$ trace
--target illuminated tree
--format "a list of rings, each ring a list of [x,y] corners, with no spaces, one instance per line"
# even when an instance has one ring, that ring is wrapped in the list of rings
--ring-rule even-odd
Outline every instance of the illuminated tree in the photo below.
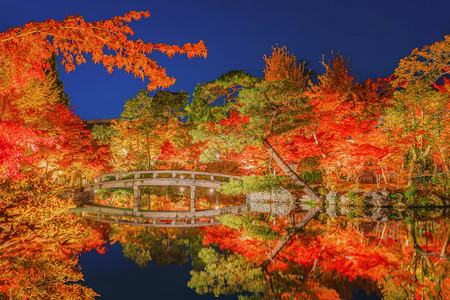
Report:
[[[414,49],[409,56],[401,60],[395,72],[394,86],[396,90],[393,98],[385,113],[386,122],[383,126],[388,131],[391,141],[398,145],[405,159],[404,163],[407,168],[407,181],[410,188],[413,184],[414,178],[422,173],[431,173],[429,160],[435,160],[435,166],[440,165],[447,171],[449,151],[448,144],[449,112],[450,98],[446,90],[448,83],[447,77],[449,70],[449,66],[450,36],[446,36],[444,40],[430,46],[426,46],[421,49]],[[440,86],[436,83],[442,78],[444,84]]]
[[[81,219],[70,214],[67,210],[74,207],[73,203],[61,199],[54,195],[56,187],[42,182],[36,179],[29,179],[18,182],[1,180],[0,185],[0,204],[2,213],[0,215],[0,267],[2,271],[0,275],[0,297],[7,297],[15,299],[92,299],[96,295],[94,291],[77,283],[83,276],[77,266],[79,253],[90,250],[94,248],[103,254],[104,250],[102,246],[105,242],[102,231],[87,226]]]
[[[121,117],[129,122],[128,126],[144,136],[146,147],[147,169],[150,170],[151,157],[151,148],[150,144],[157,144],[156,148],[160,148],[164,142],[161,132],[167,133],[171,131],[169,127],[177,127],[179,121],[177,118],[183,115],[182,109],[186,106],[189,95],[183,91],[176,93],[165,91],[158,91],[154,97],[149,97],[149,90],[141,90],[136,97],[126,101]],[[153,152],[161,152],[155,149]]]
[[[74,70],[75,65],[86,62],[84,55],[90,54],[95,63],[102,63],[110,73],[115,67],[132,73],[137,77],[150,80],[148,88],[168,87],[174,83],[175,79],[169,77],[161,67],[148,56],[153,51],[158,51],[169,56],[185,53],[189,57],[206,56],[206,50],[202,42],[195,44],[187,44],[182,47],[163,44],[145,43],[141,40],[133,41],[129,37],[134,33],[126,23],[149,16],[148,12],[132,12],[121,17],[116,17],[110,20],[88,23],[80,16],[69,16],[62,21],[48,20],[44,22],[31,22],[22,27],[12,28],[0,34],[0,121],[4,130],[1,139],[5,140],[17,132],[32,139],[28,141],[9,142],[5,153],[12,153],[12,149],[16,150],[15,158],[10,157],[11,163],[2,164],[13,169],[2,168],[5,174],[19,174],[20,166],[13,162],[29,163],[30,159],[24,156],[35,153],[42,149],[42,153],[52,153],[37,143],[31,136],[45,137],[42,141],[48,144],[52,141],[54,148],[68,150],[67,155],[62,155],[66,161],[69,156],[72,167],[82,160],[99,161],[100,147],[86,150],[89,144],[88,135],[84,130],[70,141],[62,139],[72,136],[65,131],[72,125],[73,132],[81,128],[81,121],[70,116],[59,103],[67,101],[62,98],[62,91],[56,75],[51,72],[53,55],[63,55],[62,62],[68,72]],[[42,164],[47,171],[48,162],[57,165],[51,159],[45,158]],[[84,158],[75,158],[85,151]],[[53,110],[59,112],[51,116]],[[52,126],[57,126],[52,133]],[[25,127],[19,131],[18,126]],[[29,92],[36,90],[36,94]]]
[[[197,130],[192,131],[195,140],[208,142],[209,153],[219,157],[222,155],[226,156],[230,153],[241,152],[251,145],[265,149],[274,159],[283,172],[291,178],[295,183],[304,187],[306,193],[310,195],[315,201],[320,201],[318,197],[306,183],[298,177],[275,150],[270,142],[277,140],[303,122],[298,116],[305,112],[307,99],[302,92],[309,86],[311,72],[304,68],[304,63],[298,63],[295,57],[284,48],[274,49],[271,56],[264,58],[266,62],[265,74],[266,78],[261,81],[250,77],[245,73],[240,72],[219,78],[211,87],[208,83],[204,88],[212,95],[212,99],[222,96],[227,96],[230,92],[238,92],[236,97],[224,104],[222,112],[227,116],[218,122],[213,122],[198,126]],[[203,106],[207,105],[213,101],[204,101]],[[214,95],[218,90],[222,92]]]
[[[94,62],[101,63],[106,67],[108,72],[112,72],[114,67],[125,70],[142,79],[146,78],[150,80],[149,89],[154,90],[159,87],[167,87],[174,84],[175,79],[168,77],[164,69],[147,56],[154,51],[158,51],[170,57],[178,53],[185,53],[188,57],[201,56],[206,57],[206,50],[202,41],[197,44],[186,44],[182,47],[160,43],[146,43],[141,40],[134,41],[128,38],[134,34],[132,30],[126,23],[151,16],[149,12],[138,12],[132,11],[122,17],[115,17],[109,20],[89,23],[81,16],[68,16],[62,21],[49,19],[44,22],[29,22],[23,27],[16,27],[8,30],[0,35],[0,51],[2,58],[9,58],[6,62],[2,59],[1,67],[9,69],[7,75],[3,73],[0,93],[3,94],[23,85],[31,78],[44,79],[44,71],[50,67],[48,63],[53,54],[62,55],[64,68],[69,72],[75,69],[75,64],[86,63],[85,54],[91,54]]]

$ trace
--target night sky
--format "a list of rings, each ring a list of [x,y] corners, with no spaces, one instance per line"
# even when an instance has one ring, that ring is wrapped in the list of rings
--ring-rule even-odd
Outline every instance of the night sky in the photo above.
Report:
[[[450,33],[450,0],[433,1],[396,0],[362,1],[281,0],[273,1],[257,0],[259,1],[169,0],[160,1],[144,0],[72,1],[0,0],[0,32],[15,26],[21,26],[30,20],[39,21],[51,18],[60,20],[70,14],[80,14],[88,21],[104,20],[134,10],[150,10],[151,18],[130,23],[135,32],[134,39],[152,42],[164,42],[170,44],[182,44],[204,40],[208,50],[208,57],[191,59],[181,56],[168,59],[161,55],[152,55],[178,82],[168,90],[173,91],[183,90],[192,94],[196,84],[213,80],[229,70],[245,70],[254,76],[263,76],[263,54],[271,54],[271,46],[284,45],[300,59],[311,62],[310,66],[320,75],[324,70],[320,63],[323,55],[328,59],[333,51],[340,51],[344,57],[349,58],[353,74],[360,80],[371,78],[386,77],[392,74],[400,59],[410,54],[412,49],[434,43]],[[61,77],[75,113],[82,118],[105,118],[118,117],[126,100],[133,97],[149,83],[118,70],[109,75],[102,66],[89,62],[68,74],[60,67]]]

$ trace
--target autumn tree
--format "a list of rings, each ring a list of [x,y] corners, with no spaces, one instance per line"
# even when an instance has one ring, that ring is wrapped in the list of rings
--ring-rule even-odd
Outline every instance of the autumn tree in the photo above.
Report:
[[[128,38],[133,35],[133,31],[127,24],[134,20],[150,17],[150,12],[138,12],[133,11],[121,17],[115,17],[109,20],[89,23],[81,16],[68,16],[63,21],[49,20],[42,22],[29,22],[23,27],[16,27],[8,30],[0,35],[0,47],[3,58],[8,57],[8,61],[2,63],[2,67],[7,67],[9,71],[7,77],[2,77],[2,94],[22,85],[32,77],[43,79],[45,69],[49,68],[48,60],[55,54],[64,56],[62,62],[68,72],[75,70],[75,64],[86,63],[85,54],[91,54],[94,62],[101,63],[106,67],[108,72],[112,72],[114,67],[130,72],[136,77],[143,79],[147,77],[150,81],[149,90],[154,90],[160,87],[165,88],[175,83],[175,79],[169,77],[164,70],[154,61],[147,56],[154,51],[158,51],[170,57],[177,53],[185,54],[189,57],[200,56],[206,57],[206,50],[202,41],[197,44],[186,44],[182,47],[160,43],[146,43],[141,40],[134,41]]]
[[[79,254],[84,251],[90,251],[93,247],[103,254],[104,250],[102,246],[105,242],[102,230],[95,229],[89,226],[79,218],[69,213],[67,209],[75,207],[72,202],[61,199],[54,194],[57,187],[36,179],[29,179],[15,182],[0,180],[0,204],[2,208],[0,216],[0,266],[2,270],[0,277],[0,297],[6,297],[14,299],[92,299],[97,294],[92,290],[77,283],[84,278],[77,266]]]
[[[206,56],[206,50],[202,42],[195,44],[187,44],[182,47],[156,43],[145,43],[140,40],[134,41],[129,38],[134,33],[127,23],[149,16],[148,12],[132,12],[121,17],[116,17],[110,20],[88,23],[80,16],[69,16],[62,21],[48,20],[44,22],[31,22],[22,27],[11,28],[0,35],[0,119],[4,128],[13,128],[7,124],[12,122],[17,126],[26,126],[29,133],[33,131],[35,136],[41,136],[42,132],[32,127],[38,122],[29,122],[29,117],[39,119],[40,99],[31,97],[23,98],[27,93],[24,88],[32,89],[32,85],[40,85],[39,81],[43,81],[48,76],[51,69],[51,60],[54,54],[63,56],[62,62],[68,72],[74,70],[76,64],[86,63],[85,55],[90,54],[95,63],[102,63],[110,73],[115,67],[132,73],[142,79],[149,78],[148,89],[171,86],[175,80],[167,75],[164,69],[159,66],[148,55],[153,51],[158,51],[169,56],[179,53],[185,53],[188,57],[201,56]],[[10,146],[16,149],[24,149],[16,153],[36,153],[39,147],[29,147],[18,142]],[[49,85],[51,91],[60,85],[55,78],[53,83]],[[58,102],[64,101],[61,97],[61,88],[57,92]],[[17,169],[3,171],[10,173],[18,173]],[[48,108],[58,104],[53,102],[44,107]],[[25,161],[25,158],[16,158],[15,161]],[[2,135],[13,135],[6,132],[2,130]],[[26,119],[23,123],[18,114]],[[31,108],[34,113],[28,114]]]
[[[296,117],[305,111],[307,98],[302,94],[310,83],[311,72],[304,67],[304,63],[299,64],[296,58],[284,48],[274,48],[272,55],[264,58],[266,62],[265,75],[265,80],[257,80],[249,78],[247,74],[241,74],[230,83],[230,79],[217,81],[216,85],[220,84],[226,95],[230,87],[237,86],[241,87],[234,101],[229,101],[225,106],[226,117],[221,119],[220,121],[198,126],[197,130],[192,131],[194,139],[207,142],[209,149],[217,153],[240,152],[244,151],[247,147],[254,146],[265,149],[274,159],[282,170],[296,183],[304,187],[306,192],[316,201],[320,201],[317,196],[304,181],[298,177],[278,154],[272,146],[271,141],[276,141],[303,121]],[[211,90],[216,92],[217,88],[213,85]],[[209,91],[209,86],[204,87]]]
[[[448,84],[449,61],[450,43],[450,36],[446,36],[443,41],[418,49],[414,49],[409,56],[401,60],[398,67],[395,71],[395,80],[393,84],[396,90],[388,108],[385,113],[386,122],[384,126],[389,133],[393,142],[399,145],[401,154],[405,158],[403,162],[407,169],[407,186],[412,187],[415,176],[420,176],[424,173],[430,174],[432,165],[439,165],[448,172],[448,126],[450,98],[445,88]]]
[[[12,28],[0,34],[0,209],[0,264],[2,271],[0,278],[0,298],[41,299],[89,299],[97,295],[92,290],[75,283],[83,279],[77,264],[77,255],[81,252],[96,248],[102,251],[101,245],[103,241],[101,234],[88,228],[76,217],[67,212],[74,204],[57,196],[57,186],[51,185],[49,180],[55,173],[68,172],[72,182],[82,173],[86,176],[92,176],[104,170],[108,156],[104,148],[95,143],[79,118],[64,105],[66,101],[56,73],[52,72],[53,55],[61,55],[65,70],[69,72],[75,69],[75,65],[87,62],[84,55],[90,55],[95,63],[102,63],[110,73],[114,68],[123,69],[142,79],[149,79],[149,90],[172,85],[175,81],[149,56],[153,51],[158,51],[170,57],[177,53],[185,54],[189,57],[200,56],[206,57],[206,50],[201,40],[198,44],[187,44],[182,47],[160,43],[152,44],[130,38],[133,32],[127,23],[149,16],[148,12],[132,12],[110,20],[88,23],[80,16],[69,16],[62,21],[49,19],[43,22],[29,22],[23,27]]]
[[[296,164],[301,164],[302,160],[311,159],[318,161],[318,168],[337,175],[355,176],[363,169],[365,164],[377,164],[387,153],[386,149],[375,143],[380,134],[377,127],[386,99],[386,92],[383,88],[383,81],[377,82],[370,80],[360,83],[350,74],[349,62],[339,54],[327,62],[322,62],[326,72],[318,77],[318,82],[310,87],[305,93],[308,98],[308,107],[303,115],[296,116],[306,121],[295,129],[289,137],[283,143],[286,154],[289,158],[297,160]]]

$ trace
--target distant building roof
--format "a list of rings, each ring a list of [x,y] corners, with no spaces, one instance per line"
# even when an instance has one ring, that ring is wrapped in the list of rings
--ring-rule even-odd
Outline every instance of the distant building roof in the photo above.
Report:
[[[113,121],[116,121],[120,119],[118,118],[112,118],[108,119],[85,119],[81,120],[86,124],[87,129],[92,130],[92,129],[95,124],[102,125],[111,125]]]

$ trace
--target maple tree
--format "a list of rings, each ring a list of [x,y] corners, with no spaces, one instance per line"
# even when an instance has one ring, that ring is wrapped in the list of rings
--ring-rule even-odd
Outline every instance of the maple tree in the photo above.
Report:
[[[80,16],[69,16],[62,21],[49,20],[42,22],[29,22],[25,26],[12,28],[0,34],[0,194],[1,222],[0,237],[0,263],[2,270],[0,277],[0,297],[32,299],[91,299],[97,295],[94,291],[77,283],[83,277],[77,266],[77,254],[95,248],[102,252],[103,236],[102,232],[89,227],[78,218],[68,213],[69,209],[74,207],[73,203],[57,196],[59,186],[51,185],[50,180],[72,186],[80,177],[93,177],[107,170],[109,155],[107,149],[94,141],[82,122],[67,106],[68,100],[64,94],[55,66],[54,55],[61,55],[65,70],[69,72],[75,69],[75,65],[87,62],[85,56],[90,55],[95,63],[102,63],[110,73],[114,68],[122,69],[150,82],[147,87],[151,90],[172,85],[175,81],[149,55],[154,51],[158,51],[170,57],[178,53],[189,57],[200,56],[206,57],[206,49],[202,41],[196,44],[187,44],[182,47],[160,43],[153,44],[131,39],[133,32],[127,23],[149,16],[148,12],[133,12],[110,20],[88,23]]]
[[[105,147],[100,146],[93,142],[88,131],[84,129],[84,124],[66,107],[59,103],[60,97],[60,89],[55,86],[55,75],[49,72],[46,76],[44,81],[30,80],[22,90],[14,105],[4,109],[0,123],[3,128],[1,138],[5,140],[3,156],[4,162],[1,176],[22,178],[27,168],[47,179],[53,178],[54,172],[66,170],[66,176],[72,176],[76,173],[80,176],[91,177],[107,169],[107,163],[108,155]]]
[[[328,63],[323,62],[326,72],[318,77],[319,82],[304,93],[308,96],[308,108],[303,115],[297,117],[308,121],[302,125],[298,126],[287,139],[283,141],[285,154],[299,165],[303,159],[314,158],[319,162],[318,167],[329,174],[334,173],[340,175],[356,175],[363,169],[365,164],[377,164],[387,153],[387,149],[374,142],[379,138],[380,133],[377,127],[381,113],[386,101],[386,96],[383,97],[381,92],[382,82],[377,83],[369,80],[361,84],[354,81],[354,76],[351,76],[348,62],[339,54],[331,59]]]
[[[0,266],[2,270],[0,277],[0,297],[44,299],[93,299],[96,294],[93,290],[76,283],[84,278],[77,266],[78,254],[93,248],[103,253],[104,234],[101,230],[90,227],[79,218],[69,213],[68,209],[76,206],[69,201],[61,199],[54,194],[58,190],[56,186],[41,181],[37,179],[27,179],[20,181],[0,180],[0,204],[2,208],[0,216]]]
[[[176,54],[185,54],[189,57],[201,56],[206,57],[206,49],[202,41],[196,44],[186,44],[181,47],[176,45],[169,45],[162,43],[146,43],[141,40],[134,41],[128,38],[133,35],[133,30],[127,24],[134,20],[149,17],[151,13],[130,11],[130,13],[107,20],[89,23],[81,16],[68,16],[62,21],[49,19],[43,22],[29,22],[24,26],[9,29],[0,35],[0,49],[3,57],[8,56],[8,79],[2,78],[2,85],[1,94],[21,86],[31,78],[44,79],[44,70],[49,67],[48,60],[55,54],[64,56],[62,62],[68,72],[75,70],[75,64],[86,63],[85,54],[91,54],[94,62],[103,64],[108,72],[112,72],[114,67],[130,72],[136,77],[143,79],[147,77],[150,81],[148,88],[154,90],[160,87],[164,88],[174,84],[175,79],[169,77],[164,70],[153,60],[147,56],[154,51],[158,51],[170,57]]]
[[[413,184],[414,178],[424,173],[436,173],[437,166],[441,166],[444,170],[448,172],[448,126],[450,98],[447,90],[448,82],[449,62],[447,54],[450,50],[450,36],[446,36],[443,41],[418,49],[414,49],[409,56],[401,60],[395,72],[395,79],[393,84],[396,89],[395,93],[386,110],[386,122],[383,126],[388,130],[391,140],[398,145],[400,154],[405,158],[403,163],[407,168],[407,183],[410,188]],[[434,171],[430,170],[429,160],[434,161]],[[441,86],[438,81],[443,83]]]
[[[306,193],[316,201],[320,201],[318,197],[306,183],[289,167],[272,146],[271,142],[297,126],[303,120],[294,117],[305,110],[305,98],[302,92],[307,88],[312,74],[304,67],[305,63],[299,63],[295,57],[284,48],[274,48],[271,56],[264,58],[266,62],[265,73],[267,77],[263,81],[252,78],[244,72],[233,72],[228,76],[224,75],[212,84],[208,84],[204,87],[213,97],[214,101],[219,97],[230,94],[230,88],[232,97],[236,91],[237,95],[223,106],[222,113],[226,116],[219,121],[198,126],[192,133],[195,141],[206,141],[210,152],[217,156],[226,155],[230,153],[241,152],[250,146],[254,146],[265,149],[272,156],[279,166],[295,183],[304,187]],[[204,107],[210,104],[211,100],[198,104]],[[205,108],[203,112],[209,112]]]
[[[31,129],[22,127],[12,122],[1,122],[0,126],[2,134],[0,136],[0,145],[1,149],[0,160],[1,165],[0,170],[0,177],[20,178],[19,165],[32,162],[32,158],[27,155],[27,150],[30,149],[36,152],[39,144],[46,143],[51,143],[52,139],[39,137],[39,133]]]
[[[80,16],[69,16],[62,21],[50,20],[43,22],[31,22],[22,27],[12,28],[0,34],[0,108],[0,122],[12,122],[17,126],[25,126],[22,135],[53,137],[53,147],[60,149],[70,145],[69,141],[62,142],[62,130],[68,130],[73,126],[73,131],[82,127],[82,123],[69,115],[58,103],[64,102],[61,86],[54,72],[54,55],[63,55],[62,62],[68,72],[75,70],[75,65],[86,62],[85,55],[90,54],[94,63],[102,63],[110,73],[114,68],[123,69],[142,79],[149,78],[148,88],[168,87],[175,82],[155,61],[149,58],[152,51],[158,51],[170,57],[178,53],[185,54],[189,57],[200,56],[206,57],[206,49],[202,41],[196,44],[187,44],[181,47],[173,45],[145,43],[140,40],[134,41],[130,39],[134,32],[126,23],[149,16],[148,12],[131,12],[121,17],[115,17],[110,20],[88,23]],[[38,145],[31,139],[29,147],[23,143],[16,142],[7,147],[18,150],[14,157],[8,158],[17,162],[29,162],[30,158],[18,157],[20,153],[37,153]],[[60,127],[58,133],[52,133],[50,128],[39,130],[45,124],[51,126],[57,124],[55,119],[40,120],[42,113],[49,114],[55,109],[60,113],[59,118],[65,115],[66,121],[60,120],[60,124],[66,122],[68,126],[64,129]],[[86,131],[73,139],[71,147],[84,141],[83,149],[89,144]],[[5,136],[12,136],[15,130],[19,134],[18,128],[4,124],[3,128],[11,128],[12,133],[2,132]],[[83,157],[87,158],[99,159],[94,148]],[[4,169],[4,174],[18,174],[19,170],[15,168],[8,170]],[[28,91],[37,89],[38,93],[34,94]],[[8,164],[3,165],[18,166],[14,163]],[[50,143],[49,138],[45,142]]]

